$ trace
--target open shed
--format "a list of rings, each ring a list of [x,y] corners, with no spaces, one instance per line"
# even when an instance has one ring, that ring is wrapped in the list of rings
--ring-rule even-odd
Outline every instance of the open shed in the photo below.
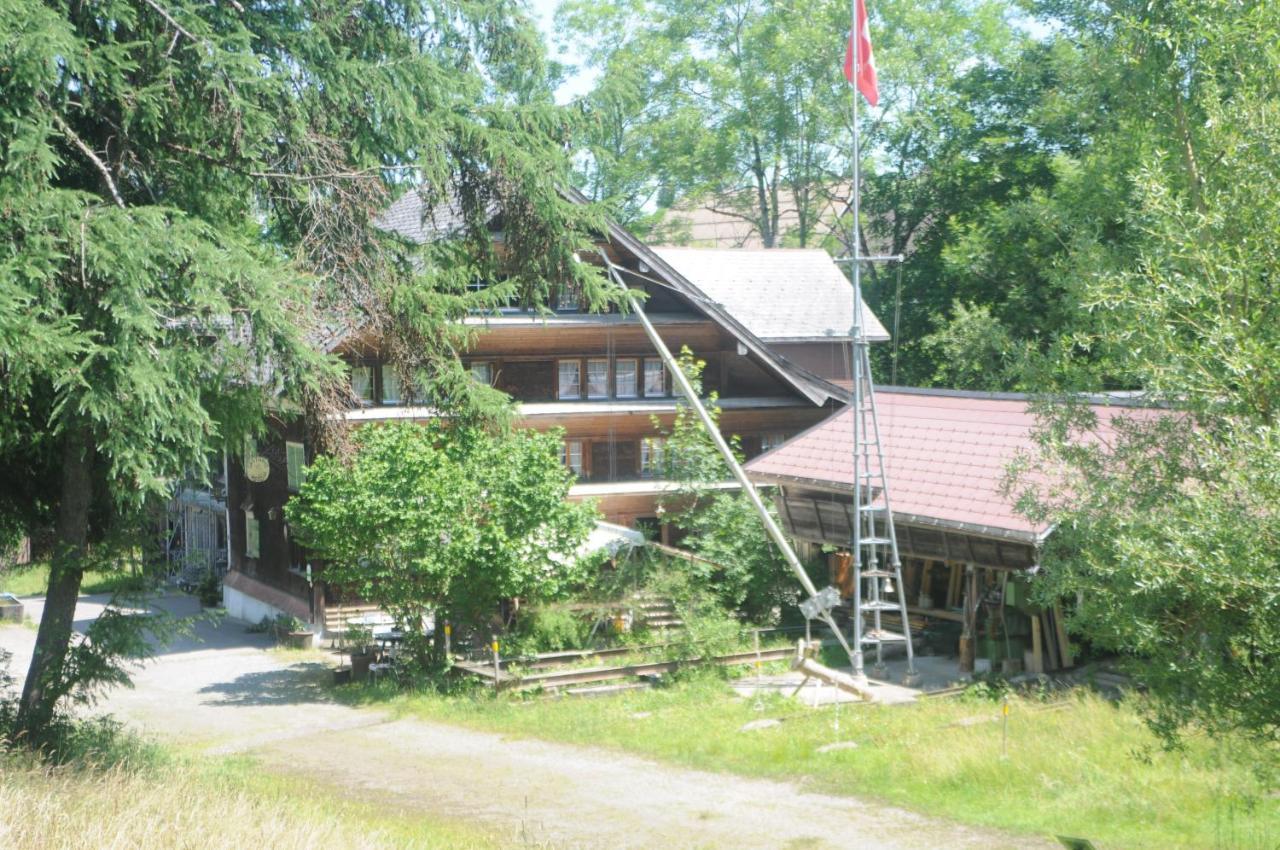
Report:
[[[1028,600],[1029,579],[1039,569],[1039,551],[1052,529],[1021,516],[1001,488],[1010,465],[1021,453],[1034,453],[1036,418],[1027,395],[889,387],[877,389],[875,396],[903,574],[903,588],[916,632],[923,631],[938,652],[957,651],[963,670],[971,670],[977,656],[997,666],[1009,659],[1006,669],[1024,667],[1034,672],[1071,666],[1073,660],[1058,606],[1040,609]],[[839,548],[831,558],[832,582],[846,598],[853,592],[848,552],[852,535],[853,423],[848,407],[745,465],[749,476],[758,483],[777,486],[776,504],[784,526],[797,540]],[[1106,439],[1120,414],[1143,414],[1122,398],[1090,398],[1098,428],[1081,440]]]

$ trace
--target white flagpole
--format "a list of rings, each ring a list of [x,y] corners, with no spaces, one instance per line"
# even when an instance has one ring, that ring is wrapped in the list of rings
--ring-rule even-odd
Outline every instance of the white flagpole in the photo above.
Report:
[[[858,25],[857,0],[850,0],[853,61],[853,79],[850,83],[852,106],[853,161],[852,166],[852,249],[853,315],[850,365],[852,418],[853,422],[853,452],[854,490],[852,520],[853,527],[851,561],[854,574],[853,634],[852,645],[853,677],[860,680],[865,678],[863,652],[863,624],[861,620],[862,564],[861,526],[862,482],[861,460],[859,456],[860,438],[860,413],[862,402],[861,349],[864,333],[862,318],[860,224],[860,146],[858,122],[859,113],[857,81],[860,77],[862,61]]]

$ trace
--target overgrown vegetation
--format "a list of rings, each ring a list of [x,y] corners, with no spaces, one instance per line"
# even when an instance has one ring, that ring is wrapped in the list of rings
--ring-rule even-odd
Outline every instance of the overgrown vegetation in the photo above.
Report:
[[[1162,415],[1138,411],[1105,445],[1073,439],[1094,429],[1093,416],[1071,404],[1046,408],[1039,455],[1016,472],[1011,487],[1027,513],[1057,527],[1043,560],[1043,593],[1077,597],[1072,626],[1099,646],[1124,656],[1133,675],[1158,698],[1151,705],[1158,730],[1172,739],[1182,727],[1243,730],[1264,740],[1280,741],[1280,526],[1275,509],[1280,499],[1280,322],[1276,322],[1280,254],[1280,7],[1273,3],[1228,4],[1186,1],[1159,5],[1158,11],[1127,10],[1099,24],[1113,51],[1170,88],[1161,99],[1184,112],[1177,151],[1148,157],[1130,174],[1133,202],[1125,217],[1136,244],[1133,263],[1101,265],[1083,279],[1082,300],[1095,316],[1091,332],[1077,343],[1101,354],[1126,384],[1144,388],[1146,401],[1168,406]],[[1166,37],[1193,24],[1196,36]],[[1035,473],[1047,468],[1054,476],[1037,480]]]
[[[249,850],[262,847],[297,848],[329,847],[492,848],[509,845],[477,829],[399,813],[348,798],[311,776],[305,782],[266,770],[248,758],[209,759],[174,751],[130,733],[108,719],[74,720],[60,718],[57,745],[36,753],[25,747],[16,750],[0,732],[0,843],[15,850],[84,846],[90,835],[93,847],[146,850],[198,845]],[[0,719],[12,722],[12,712]]]
[[[491,696],[491,692],[462,696],[352,689],[342,697],[352,701],[377,700],[404,714],[512,735],[615,748],[707,770],[803,781],[807,790],[877,798],[933,815],[1033,835],[1071,834],[1090,838],[1100,847],[1166,850],[1214,847],[1268,850],[1280,832],[1280,800],[1274,795],[1277,751],[1231,736],[1191,735],[1181,750],[1167,751],[1141,720],[1145,707],[1138,697],[1117,705],[1087,693],[1012,697],[1006,756],[1002,756],[1001,703],[985,696],[929,701],[912,706],[846,706],[814,710],[780,696],[764,695],[757,711],[755,699],[734,696],[720,671],[689,672],[668,687],[593,701]],[[780,727],[741,732],[743,725],[764,718],[781,719]],[[855,747],[820,753],[822,745],[848,741]]]
[[[654,426],[663,433],[662,462],[665,477],[679,484],[676,490],[660,499],[669,522],[686,535],[680,544],[705,560],[670,564],[717,598],[724,609],[737,612],[750,621],[761,625],[775,623],[784,609],[794,606],[800,595],[800,586],[780,552],[768,535],[750,501],[741,492],[724,490],[720,485],[730,477],[730,471],[693,410],[681,400],[670,429],[664,429],[655,417]],[[701,376],[706,364],[685,347],[681,351],[677,363],[700,395],[702,390]],[[703,402],[717,426],[721,413],[714,391]],[[730,436],[729,445],[741,461],[739,437]]]

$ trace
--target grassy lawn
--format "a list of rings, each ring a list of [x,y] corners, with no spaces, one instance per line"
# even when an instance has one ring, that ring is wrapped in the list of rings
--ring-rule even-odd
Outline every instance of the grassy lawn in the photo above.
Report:
[[[15,568],[0,569],[0,592],[5,592],[20,596],[32,596],[43,595],[47,589],[49,566],[47,562],[38,562],[33,564]],[[84,574],[80,593],[87,594],[109,593],[117,590],[132,589],[145,589],[146,580],[126,572],[104,572],[89,571]]]
[[[1007,757],[1003,757],[999,702],[971,697],[944,699],[901,707],[856,706],[810,709],[777,695],[763,700],[762,709],[734,695],[724,680],[705,674],[660,689],[597,699],[528,699],[491,696],[396,695],[389,690],[353,687],[337,689],[345,701],[385,703],[401,713],[501,733],[620,749],[702,769],[800,781],[807,790],[872,797],[958,821],[1032,834],[1088,837],[1100,848],[1275,848],[1280,841],[1280,797],[1252,768],[1255,763],[1276,757],[1241,744],[1192,739],[1183,753],[1164,752],[1130,705],[1116,705],[1084,692],[1055,703],[1013,700],[1008,725]],[[781,719],[780,726],[743,732],[742,725],[763,718]],[[818,753],[821,745],[851,740],[857,747]]]
[[[345,797],[312,781],[265,772],[248,759],[204,760],[177,758],[139,768],[93,769],[82,765],[51,768],[21,755],[0,755],[0,846],[20,850],[85,846],[145,850],[179,847],[309,850],[316,848],[440,848],[488,850],[512,845],[465,825],[430,821]]]

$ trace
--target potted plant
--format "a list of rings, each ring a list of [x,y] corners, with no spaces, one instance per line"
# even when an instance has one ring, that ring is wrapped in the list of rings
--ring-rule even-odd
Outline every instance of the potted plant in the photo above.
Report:
[[[274,626],[277,642],[282,646],[292,649],[308,649],[313,646],[314,634],[309,625],[298,618],[288,615],[281,615],[276,618]]]
[[[203,608],[217,608],[222,606],[223,597],[221,579],[215,571],[211,569],[205,573],[196,589],[200,603]]]
[[[368,678],[370,666],[376,658],[376,652],[373,641],[373,634],[370,628],[358,625],[349,625],[344,635],[344,643],[348,649],[351,661],[351,667],[350,676],[353,681],[362,681]]]

